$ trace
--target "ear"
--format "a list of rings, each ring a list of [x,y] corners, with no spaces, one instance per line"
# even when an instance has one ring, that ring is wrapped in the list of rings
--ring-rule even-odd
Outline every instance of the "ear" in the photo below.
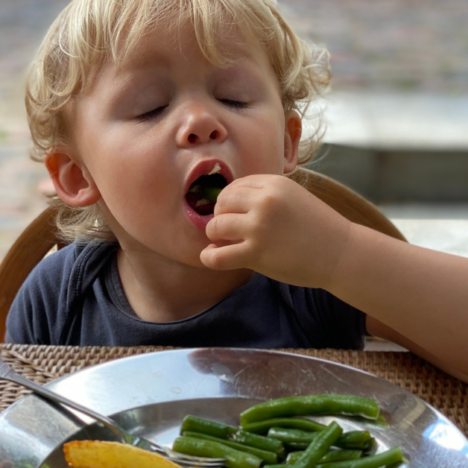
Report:
[[[285,128],[284,151],[284,173],[286,174],[290,173],[295,169],[297,165],[299,145],[302,131],[302,122],[300,116],[296,111],[292,110],[285,114]]]
[[[89,206],[97,202],[102,197],[91,176],[87,170],[76,163],[69,155],[66,149],[57,147],[51,153],[46,156],[45,163],[46,167],[53,182],[57,194],[62,201],[71,206],[82,207]]]

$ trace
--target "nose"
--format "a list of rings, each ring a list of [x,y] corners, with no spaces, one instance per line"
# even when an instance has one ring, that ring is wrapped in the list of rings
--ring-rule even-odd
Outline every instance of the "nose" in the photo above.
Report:
[[[177,144],[181,147],[189,147],[214,142],[221,143],[227,138],[227,131],[225,127],[220,121],[214,109],[212,109],[207,105],[200,103],[192,103],[183,110],[184,115],[182,123],[177,133]]]

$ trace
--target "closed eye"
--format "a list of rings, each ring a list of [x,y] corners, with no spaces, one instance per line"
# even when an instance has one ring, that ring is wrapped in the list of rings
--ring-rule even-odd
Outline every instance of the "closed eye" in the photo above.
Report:
[[[164,110],[167,106],[162,106],[140,115],[136,118],[141,122],[142,122],[153,119],[159,116]]]
[[[227,99],[220,99],[219,101],[226,105],[230,107],[233,107],[239,109],[243,109],[249,107],[249,104],[245,102]]]

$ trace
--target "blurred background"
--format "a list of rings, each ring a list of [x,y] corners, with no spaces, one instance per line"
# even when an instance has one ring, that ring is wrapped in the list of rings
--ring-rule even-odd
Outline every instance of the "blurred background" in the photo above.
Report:
[[[468,15],[468,1],[462,0],[279,0],[280,8],[295,30],[304,38],[328,49],[331,55],[332,91],[319,103],[327,129],[323,147],[311,168],[336,178],[379,206],[412,243],[468,257],[468,30],[466,26]],[[51,188],[43,165],[29,160],[30,140],[23,103],[24,79],[27,67],[48,27],[59,11],[69,4],[68,0],[0,0],[0,261],[22,229],[47,206],[44,195]]]

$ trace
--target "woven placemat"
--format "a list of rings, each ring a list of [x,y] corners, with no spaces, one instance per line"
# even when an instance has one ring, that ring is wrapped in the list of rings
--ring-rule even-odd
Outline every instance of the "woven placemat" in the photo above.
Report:
[[[450,419],[468,437],[468,385],[452,377],[411,353],[403,352],[372,352],[337,350],[282,349],[277,351],[287,351],[292,353],[326,359],[366,371],[383,378],[411,392],[426,401]],[[36,382],[42,384],[69,373],[104,362],[124,357],[151,352],[175,349],[167,347],[80,347],[13,345],[0,345],[0,358],[7,362],[18,372]],[[0,380],[0,411],[2,411],[29,391],[12,383]]]

